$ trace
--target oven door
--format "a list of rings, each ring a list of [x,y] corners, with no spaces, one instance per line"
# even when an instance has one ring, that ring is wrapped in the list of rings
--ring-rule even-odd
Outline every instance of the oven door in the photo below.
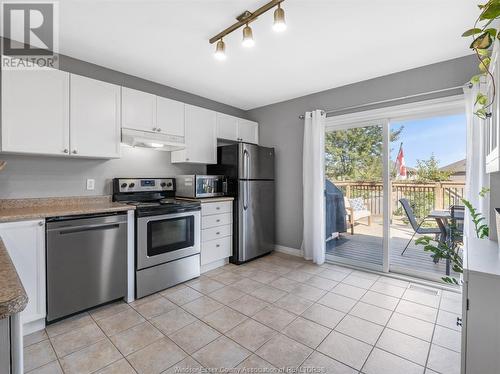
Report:
[[[200,242],[201,230],[200,226],[201,216],[200,211],[185,212],[158,216],[139,217],[137,220],[137,270],[142,269],[157,265],[200,253]]]

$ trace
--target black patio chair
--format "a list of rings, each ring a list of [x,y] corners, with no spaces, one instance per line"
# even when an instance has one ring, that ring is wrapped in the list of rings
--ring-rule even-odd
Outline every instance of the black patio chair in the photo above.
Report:
[[[421,227],[424,222],[431,218],[425,218],[418,223],[412,207],[407,199],[401,198],[399,201],[401,204],[414,231],[414,233],[402,252],[401,255],[405,255],[404,254],[416,234],[433,235],[437,236],[441,234],[441,230],[438,228],[423,228]]]

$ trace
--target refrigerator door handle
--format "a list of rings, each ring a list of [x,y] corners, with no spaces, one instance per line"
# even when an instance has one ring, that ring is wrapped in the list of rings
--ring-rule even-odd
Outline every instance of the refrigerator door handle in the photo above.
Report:
[[[243,151],[243,160],[244,174],[244,178],[247,179],[248,179],[249,173],[250,159],[249,161],[250,156],[248,151],[245,148]]]
[[[248,208],[248,189],[246,181],[244,184],[243,182],[243,190],[244,188],[243,195],[243,206],[244,210],[247,210]]]

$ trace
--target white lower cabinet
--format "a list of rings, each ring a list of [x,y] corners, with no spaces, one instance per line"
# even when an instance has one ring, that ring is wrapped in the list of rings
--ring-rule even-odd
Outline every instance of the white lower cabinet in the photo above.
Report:
[[[16,269],[27,294],[29,300],[26,308],[21,314],[21,319],[24,326],[24,334],[30,333],[44,326],[44,321],[46,314],[45,247],[45,220],[31,220],[27,221],[9,222],[0,224],[0,235]]]
[[[209,270],[212,268],[222,265],[232,254],[232,234],[233,230],[232,221],[232,201],[222,201],[218,202],[202,202],[202,232],[201,236],[202,240],[201,249],[201,265]]]
[[[466,238],[466,249],[464,253],[464,263],[463,276],[464,282],[462,292],[462,310],[460,315],[458,300],[445,300],[449,307],[455,307],[447,310],[455,310],[456,320],[457,325],[462,326],[461,369],[461,374],[498,374],[500,366],[500,324],[498,319],[500,314],[500,263],[498,243],[487,239]],[[443,306],[443,299],[440,304]]]

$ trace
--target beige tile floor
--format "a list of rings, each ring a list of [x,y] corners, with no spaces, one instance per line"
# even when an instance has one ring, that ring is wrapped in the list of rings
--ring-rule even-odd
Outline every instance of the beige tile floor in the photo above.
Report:
[[[294,257],[276,253],[241,266],[228,265],[204,274],[197,279],[134,302],[129,305],[119,302],[84,313],[52,325],[25,338],[25,370],[30,373],[195,373],[204,368],[305,368],[319,368],[328,373],[399,374],[427,373],[458,374],[460,367],[460,330],[456,326],[456,318],[461,312],[460,294],[421,286],[416,288],[408,282],[329,264],[318,266]]]

